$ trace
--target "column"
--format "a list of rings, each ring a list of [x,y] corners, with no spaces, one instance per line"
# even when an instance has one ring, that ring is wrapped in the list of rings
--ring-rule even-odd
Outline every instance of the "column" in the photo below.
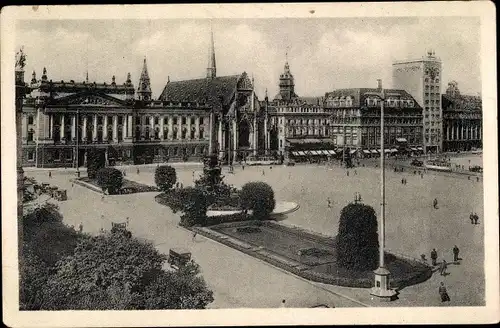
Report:
[[[82,136],[82,140],[85,141],[87,137],[87,118],[86,114],[83,118],[83,123]]]
[[[212,111],[210,112],[209,125],[209,146],[208,155],[210,155],[214,154],[213,139],[214,131],[214,115]]]
[[[218,136],[219,152],[219,156],[223,156],[221,152],[225,150],[223,142],[224,142],[224,138],[222,128],[222,119],[220,119],[218,123]]]
[[[153,138],[154,140],[155,133],[154,118],[155,118],[154,116],[150,116],[150,139]]]
[[[258,130],[257,123],[256,114],[254,114],[253,127],[253,148],[253,155],[255,156],[257,155],[257,151],[258,143],[257,145],[258,135]]]
[[[127,136],[128,138],[132,138],[133,119],[132,115],[128,115],[127,130]]]
[[[160,116],[159,121],[160,119],[160,132],[159,134],[160,140],[164,140],[164,116]]]
[[[195,121],[195,137],[196,139],[200,139],[200,117],[198,116],[196,116]]]
[[[65,135],[64,134],[65,130],[64,126],[65,128],[65,115],[63,114],[61,115],[60,126],[60,138],[62,141]]]
[[[182,134],[182,118],[180,115],[177,120],[177,125],[178,129],[177,130],[177,139],[180,140],[181,140]]]
[[[97,140],[97,114],[94,114],[93,119],[94,123],[93,127],[92,140],[95,141]]]
[[[76,123],[77,125],[76,119],[76,115],[75,113],[72,117],[72,127],[71,134],[72,140],[76,139]]]
[[[238,146],[238,137],[237,139],[238,134],[236,120],[234,117],[231,123],[232,125],[233,143],[233,160],[236,159],[237,152]]]
[[[53,137],[53,114],[49,114],[49,139],[52,139]]]
[[[117,124],[118,122],[118,117],[117,115],[113,115],[112,119],[113,129],[113,133],[112,137],[114,142],[117,142],[118,140],[118,128]]]
[[[128,116],[126,115],[123,116],[122,133],[122,139],[125,140],[129,135],[130,137],[129,131],[128,133],[129,125]]]
[[[169,128],[168,133],[168,140],[172,140],[173,138],[173,118],[172,116],[168,116],[168,130]]]
[[[26,114],[23,113],[22,116],[22,137],[23,143],[25,143],[27,139],[27,133],[28,135],[27,126],[27,119]]]
[[[103,140],[106,141],[107,141],[107,137],[108,131],[107,126],[108,128],[108,115],[106,115],[104,116],[103,131]]]
[[[191,118],[189,115],[186,119],[187,123],[187,130],[186,139],[190,140],[191,138]]]

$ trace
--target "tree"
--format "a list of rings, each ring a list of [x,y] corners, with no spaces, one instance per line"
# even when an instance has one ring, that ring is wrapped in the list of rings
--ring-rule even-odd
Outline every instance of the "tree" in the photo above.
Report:
[[[106,168],[102,168],[98,171],[96,176],[98,185],[104,190],[102,191],[108,190],[108,194],[117,194],[121,188],[123,183],[123,175],[121,171],[115,168],[108,167]]]
[[[240,195],[240,205],[242,209],[248,210],[252,210],[255,218],[262,219],[267,219],[270,213],[274,210],[275,204],[274,192],[271,187],[267,184],[263,182],[249,182],[244,185],[241,190]]]
[[[192,226],[197,224],[203,226],[206,222],[206,214],[208,205],[206,196],[204,192],[198,188],[188,187],[183,189],[180,193],[180,197],[183,205],[183,211],[184,213],[181,217],[181,224],[185,226]]]
[[[58,262],[54,269],[55,273],[49,278],[42,292],[41,310],[65,310],[72,309],[87,310],[174,309],[203,308],[213,301],[212,293],[207,287],[203,279],[198,276],[199,272],[197,265],[189,265],[175,272],[167,272],[162,269],[166,256],[158,252],[151,243],[127,237],[122,234],[110,233],[83,239],[76,248],[74,254],[65,258]]]
[[[341,212],[337,241],[337,262],[339,266],[359,271],[372,270],[376,268],[378,264],[379,248],[377,228],[377,218],[374,209],[370,206],[359,203],[351,203],[344,207]]]
[[[156,168],[155,173],[155,184],[164,192],[166,192],[171,189],[176,182],[177,181],[176,172],[174,168],[170,166],[166,165],[163,165]]]
[[[87,152],[87,174],[90,179],[95,179],[97,174],[98,170],[105,167],[105,151],[102,149],[89,149]]]

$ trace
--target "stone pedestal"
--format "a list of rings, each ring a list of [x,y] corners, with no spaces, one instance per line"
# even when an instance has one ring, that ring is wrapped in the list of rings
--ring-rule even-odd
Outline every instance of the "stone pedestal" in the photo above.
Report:
[[[371,290],[370,294],[376,297],[381,301],[389,302],[395,300],[397,295],[397,292],[389,288],[389,279],[390,273],[387,269],[383,267],[379,267],[374,271],[375,275],[375,286]]]

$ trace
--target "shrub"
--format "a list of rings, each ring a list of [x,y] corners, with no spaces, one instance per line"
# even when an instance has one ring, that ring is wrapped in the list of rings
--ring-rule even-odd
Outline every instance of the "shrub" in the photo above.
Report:
[[[87,173],[89,178],[91,179],[95,179],[96,175],[99,170],[100,169],[105,167],[105,151],[102,149],[89,149],[87,152]]]
[[[379,248],[377,226],[377,218],[373,207],[358,203],[351,203],[343,208],[341,212],[337,241],[337,263],[339,266],[359,271],[376,269],[378,264]]]
[[[174,168],[170,166],[166,165],[163,165],[156,168],[155,173],[155,183],[158,187],[161,190],[165,192],[171,189],[172,187],[176,182],[177,181],[176,172]]]
[[[104,190],[102,191],[108,190],[108,194],[117,194],[122,186],[123,182],[123,175],[121,171],[115,168],[107,167],[109,168],[101,168],[97,173],[97,184]]]
[[[204,226],[206,224],[207,200],[205,195],[201,189],[190,187],[182,189],[181,200],[183,204],[183,210],[184,214],[181,218],[182,222],[182,225],[187,226],[200,225]]]
[[[274,210],[275,204],[274,192],[271,187],[267,184],[263,182],[249,182],[242,187],[240,194],[240,205],[242,209],[248,210],[252,210],[255,218],[262,219],[267,219],[270,213]]]

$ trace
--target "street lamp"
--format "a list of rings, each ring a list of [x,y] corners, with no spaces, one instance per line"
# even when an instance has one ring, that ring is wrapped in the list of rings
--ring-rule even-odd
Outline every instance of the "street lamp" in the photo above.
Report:
[[[381,177],[381,208],[380,223],[379,227],[380,231],[379,236],[379,267],[374,271],[375,277],[375,285],[371,290],[370,294],[378,298],[382,301],[389,301],[393,300],[397,293],[389,287],[389,279],[390,271],[385,266],[384,260],[385,236],[385,161],[384,138],[384,102],[385,100],[384,91],[382,87],[382,80],[378,79],[378,87],[380,91],[379,95],[381,99],[380,126],[381,135],[380,139],[381,151],[380,161]]]

